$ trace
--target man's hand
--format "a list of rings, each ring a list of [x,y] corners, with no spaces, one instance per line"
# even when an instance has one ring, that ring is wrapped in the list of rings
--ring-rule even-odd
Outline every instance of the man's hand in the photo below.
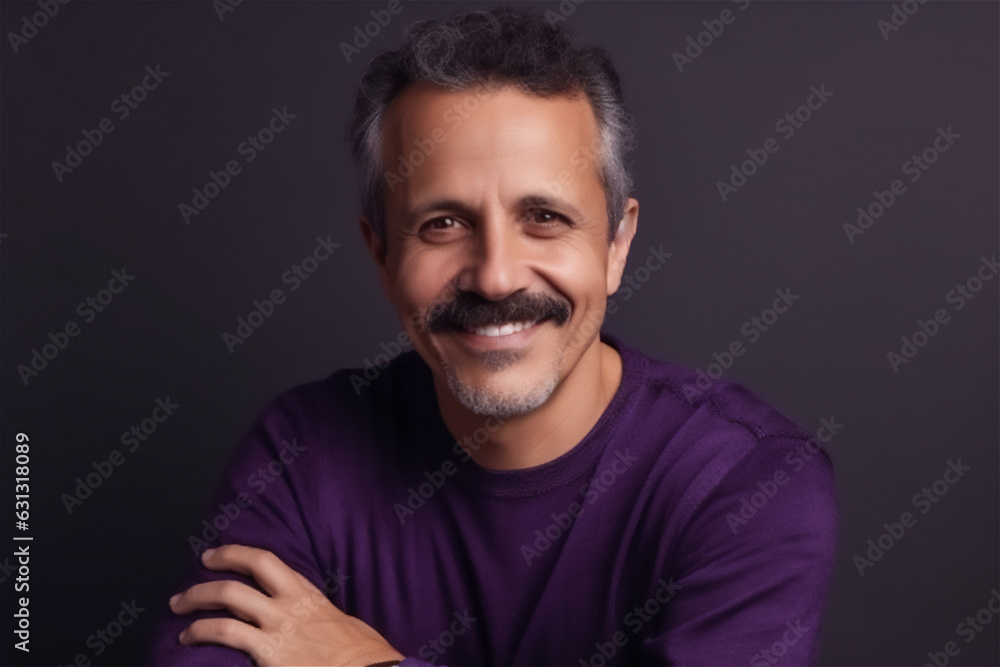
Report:
[[[267,594],[235,580],[212,581],[198,584],[170,599],[170,606],[176,614],[185,614],[204,609],[226,609],[239,618],[198,619],[179,635],[181,644],[219,644],[247,652],[262,666],[283,665],[362,665],[405,658],[375,630],[363,622],[340,611],[316,586],[269,551],[240,545],[227,545],[203,552],[202,562],[209,569],[216,571],[233,571],[252,576]]]

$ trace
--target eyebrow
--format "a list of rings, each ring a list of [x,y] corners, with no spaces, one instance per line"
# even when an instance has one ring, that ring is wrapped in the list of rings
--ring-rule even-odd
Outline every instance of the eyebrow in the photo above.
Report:
[[[564,199],[547,195],[533,194],[523,196],[515,203],[518,208],[540,208],[553,209],[564,212],[571,217],[580,220],[586,217],[582,211]],[[446,210],[451,210],[468,217],[475,217],[476,213],[474,209],[459,200],[446,198],[433,200],[420,205],[410,211],[407,217],[412,222],[433,211]]]
[[[407,217],[411,223],[416,221],[416,220],[433,211],[444,210],[458,211],[464,215],[468,215],[473,212],[471,208],[459,200],[451,199],[436,199],[416,207],[408,213]]]

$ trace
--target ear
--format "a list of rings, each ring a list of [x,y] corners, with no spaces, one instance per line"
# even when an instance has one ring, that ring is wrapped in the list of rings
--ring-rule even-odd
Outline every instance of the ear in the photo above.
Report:
[[[359,219],[359,225],[367,248],[375,262],[383,291],[392,303],[396,303],[388,268],[387,255],[387,249],[367,218],[362,215]]]
[[[609,248],[607,275],[607,295],[612,296],[620,286],[631,243],[637,230],[638,213],[639,205],[636,199],[628,198],[622,218],[618,221],[618,225]]]

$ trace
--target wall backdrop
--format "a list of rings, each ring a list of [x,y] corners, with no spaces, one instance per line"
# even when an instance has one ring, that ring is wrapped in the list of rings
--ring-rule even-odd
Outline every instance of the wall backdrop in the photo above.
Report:
[[[216,480],[237,442],[264,401],[295,384],[380,361],[402,328],[382,294],[357,228],[358,201],[344,134],[356,81],[367,59],[397,42],[407,24],[480,5],[464,2],[97,2],[2,2],[0,239],[2,243],[2,502],[0,506],[0,661],[8,665],[137,665],[152,624],[178,583],[192,534],[201,534]],[[640,221],[626,277],[605,328],[653,355],[738,379],[811,430],[838,425],[827,447],[835,463],[841,510],[839,555],[819,660],[830,665],[998,664],[998,606],[998,6],[995,2],[612,2],[565,0],[535,4],[613,54],[638,125],[639,145],[633,156]],[[29,624],[29,653],[16,649],[18,623]],[[786,313],[769,312],[778,291],[792,296]],[[270,309],[262,302],[279,288],[285,299]],[[25,596],[30,621],[17,619]],[[736,340],[745,353],[726,356]]]

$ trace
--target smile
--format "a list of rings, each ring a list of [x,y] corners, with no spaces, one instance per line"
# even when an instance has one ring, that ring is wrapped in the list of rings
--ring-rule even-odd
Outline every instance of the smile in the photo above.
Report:
[[[465,330],[468,332],[479,336],[496,337],[501,337],[511,335],[532,327],[539,321],[527,321],[511,322],[500,325],[488,325],[481,327],[469,328]]]

